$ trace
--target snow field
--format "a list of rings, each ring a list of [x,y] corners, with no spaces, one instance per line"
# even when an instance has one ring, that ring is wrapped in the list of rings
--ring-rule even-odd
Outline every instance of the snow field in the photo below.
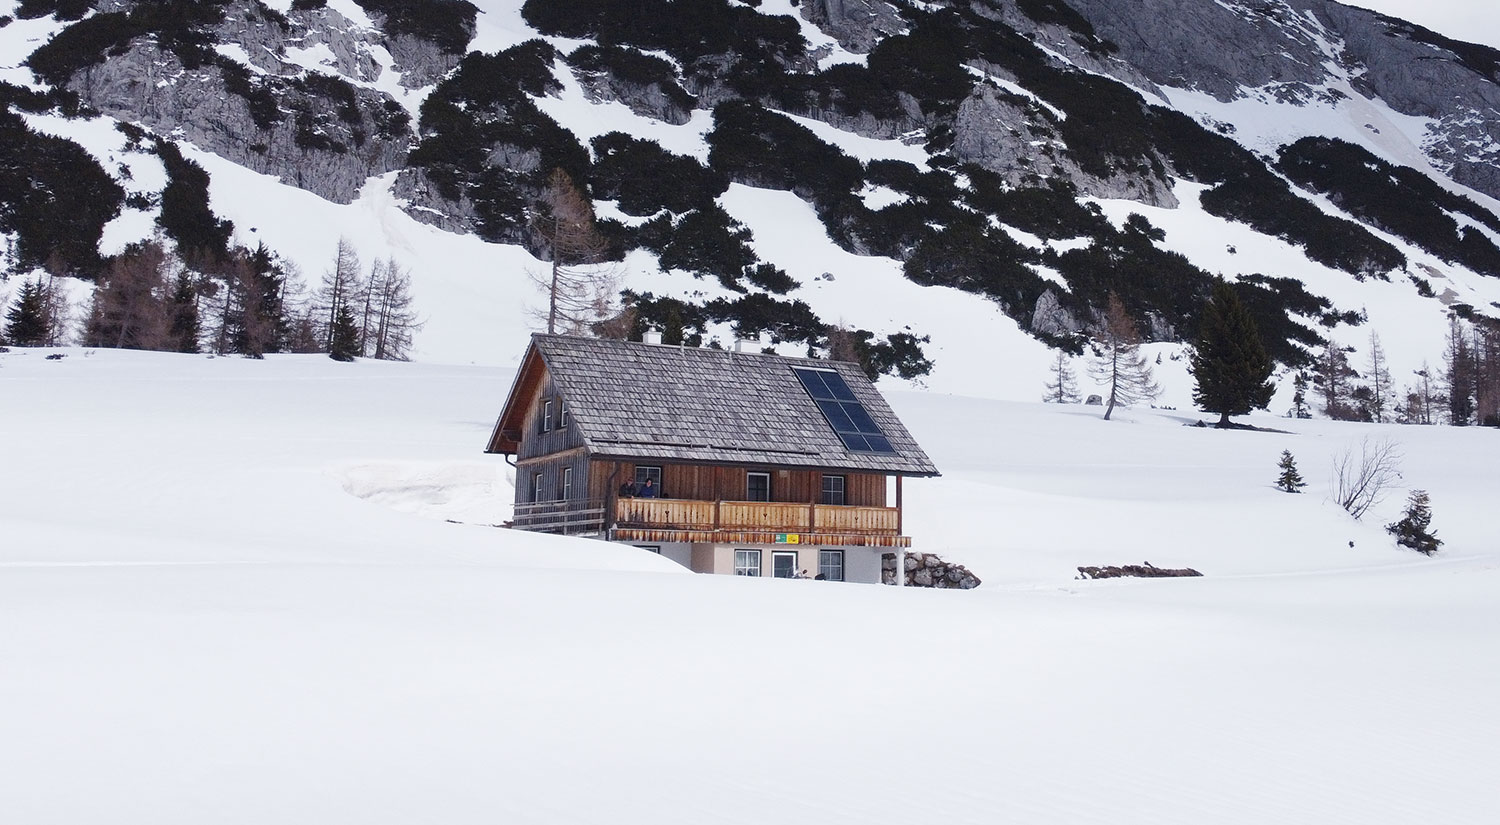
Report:
[[[919,546],[971,566],[986,582],[971,593],[693,575],[634,548],[478,527],[506,516],[511,483],[503,460],[479,454],[512,380],[509,370],[275,356],[262,361],[146,353],[15,349],[0,365],[0,713],[0,808],[17,823],[386,822],[906,823],[1024,821],[1038,823],[1489,823],[1500,814],[1493,787],[1500,668],[1492,655],[1500,576],[1490,519],[1497,447],[1488,431],[1253,419],[1292,433],[1214,432],[1180,426],[1192,413],[1126,409],[1104,423],[1096,410],[899,391],[889,397],[945,476],[906,483],[907,527]],[[1396,550],[1378,527],[1400,508],[1393,498],[1358,525],[1325,501],[1324,458],[1368,434],[1402,441],[1407,484],[1430,488],[1444,552],[1433,560]],[[1073,565],[1143,562],[1203,569],[1203,579],[1074,581]],[[1299,497],[1269,489],[1280,449],[1293,450],[1311,486]]]

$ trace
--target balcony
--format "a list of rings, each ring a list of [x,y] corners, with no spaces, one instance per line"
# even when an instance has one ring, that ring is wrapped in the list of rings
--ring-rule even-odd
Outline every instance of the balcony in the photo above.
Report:
[[[900,535],[899,508],[776,502],[753,502],[644,498],[619,498],[612,503],[613,518],[606,522],[612,504],[599,500],[541,502],[515,505],[511,527],[532,531],[576,535],[607,535],[612,540],[649,543],[690,542],[753,544],[797,544],[837,546],[910,547],[910,537]]]
[[[596,499],[580,501],[549,501],[514,505],[513,519],[509,524],[512,528],[538,532],[557,533],[569,535],[598,535],[604,531],[605,502]]]
[[[910,547],[910,538],[900,535],[900,513],[897,508],[803,503],[621,498],[614,503],[612,538],[623,541],[648,542],[700,542],[754,544],[792,544],[893,547]]]

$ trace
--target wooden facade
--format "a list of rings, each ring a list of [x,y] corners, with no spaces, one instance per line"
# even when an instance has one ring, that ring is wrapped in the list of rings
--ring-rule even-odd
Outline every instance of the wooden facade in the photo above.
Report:
[[[625,542],[718,542],[772,544],[778,534],[797,536],[797,541],[833,545],[907,547],[910,539],[900,536],[901,518],[900,508],[887,505],[887,477],[866,473],[846,473],[713,465],[651,464],[592,458],[579,449],[570,449],[517,462],[516,527],[546,531],[605,535]],[[638,465],[660,468],[662,481],[658,498],[619,496],[620,487],[635,480]],[[754,472],[769,475],[769,501],[747,501],[749,478]],[[835,475],[843,481],[844,503],[825,503],[823,493],[824,476]]]

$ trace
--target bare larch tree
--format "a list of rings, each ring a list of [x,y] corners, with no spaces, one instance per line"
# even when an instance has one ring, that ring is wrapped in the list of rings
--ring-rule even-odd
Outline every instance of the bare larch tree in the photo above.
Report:
[[[551,260],[546,273],[531,273],[532,280],[547,299],[546,309],[533,313],[537,320],[550,333],[580,334],[590,331],[592,325],[612,316],[620,277],[618,267],[612,262],[610,244],[596,226],[591,203],[567,173],[555,168],[541,199],[541,207],[532,219],[533,228],[546,244]]]
[[[1109,296],[1105,315],[1093,332],[1099,351],[1090,364],[1090,373],[1096,382],[1108,389],[1108,396],[1104,419],[1109,420],[1116,405],[1126,406],[1156,398],[1162,392],[1153,379],[1152,370],[1139,350],[1141,339],[1134,319],[1130,316],[1117,296],[1112,292]]]
[[[1075,374],[1070,365],[1067,353],[1060,349],[1055,352],[1055,360],[1048,370],[1050,379],[1046,384],[1046,393],[1043,400],[1049,403],[1075,403],[1079,400]]]

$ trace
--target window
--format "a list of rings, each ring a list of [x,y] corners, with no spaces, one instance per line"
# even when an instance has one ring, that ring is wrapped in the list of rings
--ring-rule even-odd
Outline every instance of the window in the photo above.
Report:
[[[557,425],[558,429],[565,429],[568,425],[569,410],[564,400],[558,399],[558,416]]]
[[[543,496],[543,474],[538,472],[533,474],[532,495],[532,502],[541,502],[545,500]]]
[[[819,570],[818,574],[822,579],[832,581],[844,581],[844,553],[840,550],[820,550],[819,555]]]
[[[542,401],[539,419],[539,432],[546,433],[553,429],[553,403],[550,399]]]
[[[845,491],[846,483],[845,477],[841,475],[822,475],[822,492],[821,503],[832,505],[844,505],[846,501]]]
[[[660,555],[661,553],[661,547],[658,545],[654,546],[640,545],[636,545],[637,548]]]
[[[637,465],[635,469],[635,483],[638,488],[642,486],[647,479],[651,479],[654,487],[659,490],[662,485],[662,468],[658,466]]]
[[[770,474],[765,472],[748,472],[747,477],[747,484],[746,501],[752,501],[767,502],[771,501]]]
[[[570,466],[562,469],[561,495],[561,499],[565,501],[572,499],[572,474],[573,470]]]
[[[772,555],[773,567],[773,577],[780,578],[797,578],[799,574],[799,569],[797,565],[797,553],[793,551],[773,551]]]
[[[850,389],[842,376],[833,370],[792,368],[795,373],[834,431],[849,450],[857,452],[895,453],[894,448]]]
[[[746,576],[761,577],[761,550],[735,550],[734,563],[734,574],[740,576]]]

